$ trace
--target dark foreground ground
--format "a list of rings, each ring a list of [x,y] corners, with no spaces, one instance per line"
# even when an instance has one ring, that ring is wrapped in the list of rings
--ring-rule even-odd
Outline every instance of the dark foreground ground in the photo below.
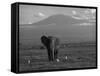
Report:
[[[89,46],[81,47],[77,46],[79,47],[72,47],[60,48],[59,51],[59,56],[60,62],[54,62],[56,61],[52,62],[49,62],[47,58],[47,53],[46,49],[31,49],[27,50],[29,49],[25,50],[23,49],[18,52],[20,53],[19,56],[20,54],[19,61],[20,59],[19,70],[22,71],[27,71],[42,70],[46,70],[59,69],[63,69],[78,68],[83,68],[92,67],[96,67],[96,47],[94,46]],[[67,55],[67,61],[65,58]]]

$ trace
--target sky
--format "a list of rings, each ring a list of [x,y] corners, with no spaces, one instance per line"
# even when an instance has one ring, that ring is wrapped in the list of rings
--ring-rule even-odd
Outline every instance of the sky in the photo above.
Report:
[[[21,27],[20,28],[20,39],[21,43],[27,44],[40,43],[40,39],[41,35],[45,34],[53,36],[56,36],[60,38],[63,43],[65,41],[63,40],[72,41],[76,41],[78,40],[83,41],[88,40],[86,41],[93,40],[91,41],[95,40],[95,31],[96,33],[95,29],[96,21],[95,23],[96,19],[96,10],[94,9],[84,8],[80,8],[64,7],[56,7],[48,6],[26,5],[20,5],[19,13],[20,17],[19,15],[19,20],[20,26],[23,26]],[[51,20],[54,19],[55,15],[60,15],[58,14],[65,15],[62,17],[66,16],[68,18],[66,19],[68,22],[69,18],[68,20],[69,15],[72,19],[79,21],[82,20],[86,21],[90,21],[88,23],[84,22],[85,23],[80,23],[76,24],[76,22],[73,26],[72,24],[68,25],[65,21],[65,23],[62,23],[62,27],[59,23],[59,19],[56,18],[56,20]],[[50,22],[52,22],[56,21],[56,23],[47,24],[45,21],[48,20],[49,17],[49,23]],[[42,25],[41,23],[39,24],[43,26],[40,26],[34,24],[37,23],[41,22],[42,20],[42,23],[46,23],[46,25],[44,24]],[[52,15],[53,17],[54,18],[50,18]],[[56,24],[57,23],[59,24]]]
[[[95,21],[95,16],[96,10],[95,9],[83,8],[79,8],[65,7],[59,7],[45,6],[30,5],[20,5],[19,13],[20,17],[19,18],[20,24],[33,24],[34,23],[42,20],[49,17],[49,16],[57,14],[62,14],[71,16],[76,19],[87,19],[93,21]]]

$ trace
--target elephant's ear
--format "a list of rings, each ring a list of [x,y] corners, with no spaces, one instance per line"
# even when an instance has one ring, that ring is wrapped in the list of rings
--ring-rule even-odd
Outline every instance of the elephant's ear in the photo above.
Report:
[[[49,40],[46,36],[42,36],[41,38],[41,42],[45,45],[47,45]]]

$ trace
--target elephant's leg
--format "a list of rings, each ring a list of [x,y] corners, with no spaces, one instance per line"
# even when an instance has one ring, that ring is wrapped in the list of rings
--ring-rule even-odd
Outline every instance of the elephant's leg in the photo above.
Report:
[[[50,48],[49,47],[47,48],[48,56],[49,61],[50,61],[54,60],[52,58],[52,52]]]
[[[54,59],[56,60],[58,57],[58,49],[55,49],[54,54]]]
[[[50,51],[50,57],[52,62],[54,58],[53,57],[53,52],[51,48]]]

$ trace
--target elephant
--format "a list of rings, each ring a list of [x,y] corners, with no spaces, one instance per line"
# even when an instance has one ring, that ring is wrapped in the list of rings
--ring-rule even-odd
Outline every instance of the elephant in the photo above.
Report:
[[[57,37],[49,36],[48,37],[44,35],[41,37],[41,40],[42,44],[46,47],[48,55],[49,62],[50,61],[52,61],[57,60],[58,56],[59,43],[59,39]]]

